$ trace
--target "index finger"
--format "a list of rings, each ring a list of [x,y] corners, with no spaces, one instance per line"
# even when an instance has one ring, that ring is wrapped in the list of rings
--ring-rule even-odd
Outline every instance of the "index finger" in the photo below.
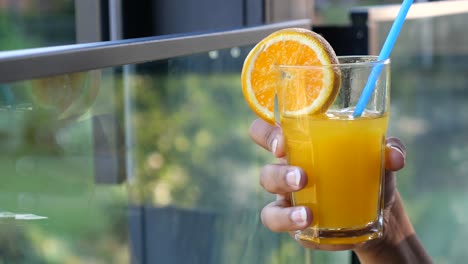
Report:
[[[256,119],[251,125],[249,130],[249,134],[253,141],[262,147],[270,151],[277,157],[281,157],[285,156],[284,140],[281,128],[279,125],[272,125],[266,122],[261,119]]]

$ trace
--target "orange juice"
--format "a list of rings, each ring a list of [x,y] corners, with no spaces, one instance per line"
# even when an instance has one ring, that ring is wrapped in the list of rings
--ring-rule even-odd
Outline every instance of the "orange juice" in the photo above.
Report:
[[[292,194],[293,203],[297,206],[301,205],[309,207],[312,211],[313,217],[311,228],[335,230],[342,229],[359,229],[377,221],[381,209],[380,188],[383,172],[385,135],[388,122],[388,114],[381,116],[367,112],[361,117],[354,119],[351,112],[330,112],[316,116],[303,116],[292,118],[282,116],[281,123],[287,146],[289,164],[303,168],[308,176],[307,186],[302,190]]]

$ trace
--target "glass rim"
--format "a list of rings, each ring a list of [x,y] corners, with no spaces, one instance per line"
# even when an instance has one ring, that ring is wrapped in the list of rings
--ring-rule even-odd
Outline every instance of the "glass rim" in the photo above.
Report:
[[[368,59],[372,59],[369,61],[351,62],[331,64],[317,65],[276,65],[281,69],[316,69],[332,67],[372,67],[376,65],[385,65],[390,64],[390,58],[383,60],[378,60],[378,56],[372,55],[347,55],[345,56],[337,56],[338,60],[347,59],[357,59],[361,58]]]

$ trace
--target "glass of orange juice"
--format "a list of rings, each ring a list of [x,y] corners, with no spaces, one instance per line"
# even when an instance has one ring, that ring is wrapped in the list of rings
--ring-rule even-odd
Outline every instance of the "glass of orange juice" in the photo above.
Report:
[[[383,226],[383,187],[385,136],[388,124],[390,100],[390,60],[378,61],[376,56],[348,56],[338,57],[339,63],[334,65],[312,66],[279,66],[282,76],[277,87],[278,107],[280,122],[286,142],[288,163],[302,168],[308,176],[308,183],[304,189],[291,194],[294,206],[307,206],[312,210],[313,222],[308,228],[296,232],[296,238],[322,244],[358,244],[382,236]],[[315,89],[309,89],[310,82],[304,81],[308,78],[320,78],[327,74],[332,74],[339,87],[336,91],[336,96],[327,109],[311,114],[290,113],[288,89],[296,89],[296,94],[313,97]],[[382,67],[372,95],[363,114],[358,117],[354,117],[354,109],[373,67]],[[301,100],[300,97],[293,100]]]

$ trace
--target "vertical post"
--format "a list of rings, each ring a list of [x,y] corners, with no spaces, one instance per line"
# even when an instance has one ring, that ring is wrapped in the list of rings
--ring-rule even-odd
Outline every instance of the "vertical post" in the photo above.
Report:
[[[122,65],[123,73],[123,89],[124,93],[123,100],[124,111],[123,116],[123,134],[118,141],[123,141],[124,147],[120,152],[115,153],[118,160],[123,161],[123,169],[119,172],[124,175],[128,184],[135,184],[134,178],[133,159],[133,154],[132,149],[134,137],[132,123],[132,117],[131,82],[130,76],[135,73],[135,65]],[[155,223],[145,223],[145,217],[146,211],[144,207],[138,204],[134,204],[129,200],[128,217],[128,230],[130,257],[130,263],[135,264],[143,264],[147,263],[146,240],[146,224],[151,225]],[[122,0],[109,0],[108,8],[109,20],[109,34],[110,40],[119,40],[124,38],[123,5]],[[117,129],[121,129],[119,126]]]
[[[102,5],[101,1],[93,0],[75,0],[75,12],[76,34],[76,39],[77,43],[96,42],[101,41],[103,37],[102,26]]]
[[[108,10],[109,16],[109,30],[110,40],[117,40],[122,39],[123,35],[122,24],[122,0],[109,0]]]
[[[116,114],[115,100],[106,100],[104,103],[100,102],[98,113],[93,113],[92,120],[92,132],[94,152],[94,175],[96,184],[117,184],[125,180],[125,163],[121,162],[125,159],[122,154],[125,150],[123,143],[123,139],[124,135]],[[109,39],[109,30],[112,30],[113,38],[117,39],[121,30],[118,28],[108,28],[112,22],[120,21],[118,0],[75,0],[75,7],[76,31],[76,39],[78,43],[97,42],[104,41]],[[100,83],[101,87],[98,98],[115,98],[115,94],[114,85],[106,86],[106,88]],[[99,76],[109,74],[109,70],[101,70],[97,73]],[[111,75],[113,70],[110,69]]]
[[[266,23],[271,23],[290,20],[297,19],[313,19],[313,14],[314,0],[296,0],[292,1],[276,0],[265,0],[265,13]]]

